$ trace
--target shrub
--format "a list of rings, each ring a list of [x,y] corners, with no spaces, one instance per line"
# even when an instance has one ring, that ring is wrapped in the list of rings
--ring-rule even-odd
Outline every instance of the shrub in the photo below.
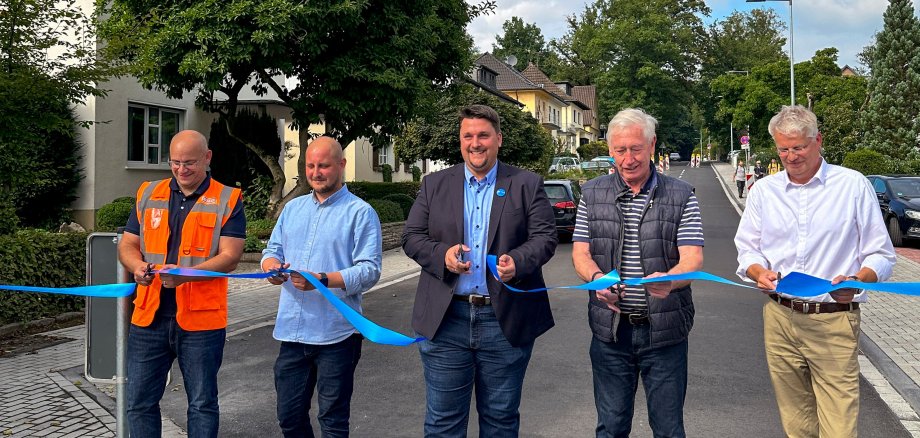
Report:
[[[860,172],[864,175],[884,174],[892,172],[891,165],[886,157],[877,151],[863,148],[847,154],[843,161],[843,166]]]
[[[411,169],[412,174],[412,178],[414,182],[420,182],[421,180],[422,172],[420,168],[419,167],[414,165]]]
[[[405,194],[399,193],[394,194],[387,195],[380,199],[391,201],[397,203],[401,209],[403,213],[404,218],[407,218],[415,199]]]
[[[15,207],[9,204],[0,205],[0,235],[5,235],[13,233],[18,229],[19,223],[19,219]]]
[[[0,284],[6,284],[51,287],[66,287],[85,285],[85,273],[86,233],[53,233],[41,230],[29,229],[0,237]],[[0,325],[16,322],[22,322],[50,316],[54,316],[64,312],[81,310],[84,306],[85,301],[83,297],[54,294],[49,294],[2,291],[3,298],[0,302]]]
[[[266,244],[262,240],[256,236],[252,234],[247,233],[244,246],[244,252],[260,252],[266,248]]]
[[[383,182],[388,182],[386,183],[392,182],[392,178],[393,168],[388,164],[384,164],[380,166],[380,170],[382,174]]]
[[[374,199],[367,202],[374,208],[377,213],[381,223],[399,222],[404,220],[403,212],[399,205],[392,201],[380,199]]]
[[[406,195],[413,199],[417,197],[421,184],[418,182],[412,182],[406,181],[385,183],[387,182],[374,182],[359,181],[355,182],[348,182],[347,185],[350,192],[366,201],[374,199],[382,199],[390,194],[401,193]]]
[[[246,230],[247,238],[252,235],[258,239],[267,239],[270,237],[276,223],[274,220],[264,219],[247,220],[247,232]]]
[[[121,197],[108,204],[101,207],[97,213],[95,230],[107,232],[115,231],[119,227],[125,226],[129,217],[131,210],[135,208],[135,198],[131,197]]]

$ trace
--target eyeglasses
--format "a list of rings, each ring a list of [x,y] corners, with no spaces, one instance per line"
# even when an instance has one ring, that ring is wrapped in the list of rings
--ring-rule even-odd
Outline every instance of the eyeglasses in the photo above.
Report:
[[[813,137],[807,144],[803,145],[795,146],[791,148],[777,148],[779,155],[784,156],[788,155],[790,152],[796,155],[800,155],[807,150],[810,146],[816,140]]]
[[[168,160],[169,165],[174,168],[179,168],[184,167],[189,169],[196,168],[201,161],[202,160],[189,160],[185,161],[173,160]]]

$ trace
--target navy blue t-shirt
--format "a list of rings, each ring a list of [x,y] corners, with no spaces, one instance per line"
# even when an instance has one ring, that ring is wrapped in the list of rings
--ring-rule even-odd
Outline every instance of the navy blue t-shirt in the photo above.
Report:
[[[168,250],[165,264],[177,264],[181,235],[181,230],[190,211],[199,198],[209,187],[211,180],[210,173],[192,195],[185,196],[174,177],[170,181],[169,215],[168,219],[171,232],[168,239]],[[228,220],[221,229],[220,237],[231,237],[245,239],[246,235],[246,222],[242,200],[238,200]],[[174,288],[161,288],[160,297],[160,306],[156,312],[158,316],[175,317],[177,310],[177,306]],[[125,228],[126,232],[139,236],[141,230],[135,207],[131,212]]]

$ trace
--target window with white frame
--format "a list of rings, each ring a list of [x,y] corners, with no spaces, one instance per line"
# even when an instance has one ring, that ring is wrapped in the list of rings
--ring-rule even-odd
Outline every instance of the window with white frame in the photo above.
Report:
[[[184,111],[179,110],[131,103],[128,109],[128,138],[127,145],[129,162],[141,163],[152,165],[165,165],[169,158],[169,144],[173,136],[183,129],[184,117]]]
[[[389,147],[386,146],[378,148],[378,162],[380,166],[385,165],[383,164],[388,164],[388,148]]]

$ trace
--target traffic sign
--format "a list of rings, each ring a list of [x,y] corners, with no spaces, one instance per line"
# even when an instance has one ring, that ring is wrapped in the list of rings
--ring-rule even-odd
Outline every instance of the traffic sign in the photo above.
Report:
[[[749,144],[750,140],[749,136],[748,135],[744,135],[740,137],[740,140],[739,140],[742,145],[746,145]]]

